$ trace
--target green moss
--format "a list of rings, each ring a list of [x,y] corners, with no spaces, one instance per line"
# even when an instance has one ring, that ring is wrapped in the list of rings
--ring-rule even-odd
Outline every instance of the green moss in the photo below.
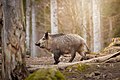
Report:
[[[26,18],[26,12],[25,14],[26,10],[26,0],[22,0],[24,13],[24,17]]]
[[[88,67],[89,69],[89,65],[85,64],[75,64],[77,65],[70,66],[66,68],[67,73],[68,72],[72,72],[77,71],[78,73],[78,71],[82,72],[86,70]]]
[[[81,75],[84,76],[81,74],[84,74],[88,72],[87,70],[90,70],[87,68],[90,68],[90,65],[86,64],[77,64],[69,66],[62,71],[62,72],[67,79],[69,80],[85,80],[80,77]],[[73,78],[74,79],[72,79],[72,78]]]
[[[65,76],[64,78],[63,73],[62,75],[60,71],[57,71],[55,75],[55,76],[57,79],[55,80],[65,80]]]
[[[28,76],[25,80],[65,80],[65,78],[62,73],[58,70],[52,68],[50,69],[41,69]]]
[[[90,54],[91,54],[95,55],[99,53],[95,52],[91,52]]]
[[[86,64],[80,64],[77,66],[77,70],[81,71],[82,72],[86,71],[89,66]]]

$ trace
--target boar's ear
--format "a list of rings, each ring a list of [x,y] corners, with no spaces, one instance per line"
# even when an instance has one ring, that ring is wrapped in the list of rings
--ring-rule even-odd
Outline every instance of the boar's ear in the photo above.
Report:
[[[45,33],[45,38],[48,39],[48,32]]]

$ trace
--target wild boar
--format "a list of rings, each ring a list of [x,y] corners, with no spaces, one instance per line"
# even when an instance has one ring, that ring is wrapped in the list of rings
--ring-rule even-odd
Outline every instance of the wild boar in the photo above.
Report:
[[[58,64],[60,62],[59,59],[60,56],[66,54],[70,53],[71,54],[71,58],[70,58],[69,62],[72,62],[76,55],[76,51],[77,52],[82,56],[82,59],[85,59],[86,55],[86,53],[83,53],[83,49],[85,49],[84,46],[85,46],[87,51],[89,52],[90,51],[86,43],[85,44],[85,40],[83,38],[76,34],[62,34],[64,33],[56,34],[49,34],[47,31],[39,41],[35,43],[35,45],[40,47],[41,48],[46,49],[54,54],[54,60],[55,60],[54,64]]]

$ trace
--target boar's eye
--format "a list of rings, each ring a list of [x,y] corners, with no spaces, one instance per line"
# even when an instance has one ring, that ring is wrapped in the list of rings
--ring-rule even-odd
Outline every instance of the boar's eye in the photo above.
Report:
[[[45,38],[42,39],[45,40]]]

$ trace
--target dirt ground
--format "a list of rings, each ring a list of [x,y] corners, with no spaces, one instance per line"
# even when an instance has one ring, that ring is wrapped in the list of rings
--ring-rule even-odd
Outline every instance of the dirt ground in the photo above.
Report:
[[[60,70],[64,75],[66,78],[66,80],[120,80],[120,62],[115,62],[117,63],[88,63],[81,65],[83,64],[74,65],[76,66],[67,67],[64,69],[60,69]],[[46,66],[53,65],[53,63],[54,61],[52,56],[47,57],[49,56],[45,57],[35,58],[26,58],[27,65],[39,65],[44,66],[44,65]],[[67,57],[64,57],[60,58],[61,62],[68,62],[69,58],[70,60],[70,55],[67,55]],[[77,55],[74,60],[73,62],[75,62],[79,61],[81,56]],[[96,55],[92,55],[91,59],[92,57],[96,57]]]
[[[38,57],[34,58],[30,57],[31,58],[26,58],[26,61],[29,66],[29,64],[32,65],[53,65],[54,61],[53,57],[51,56],[53,55],[48,55],[50,56],[44,56],[37,58]],[[70,55],[65,55],[65,57],[63,56],[60,57],[60,61],[63,62],[68,62],[70,58]],[[72,61],[74,62],[79,61],[81,58],[81,56],[77,54],[74,60]]]
[[[120,63],[95,63],[97,64],[93,63],[95,64],[84,64],[84,66],[83,68],[81,65],[82,69],[78,67],[80,66],[72,67],[69,71],[69,68],[64,70],[62,70],[62,72],[65,76],[67,80],[120,80]]]

